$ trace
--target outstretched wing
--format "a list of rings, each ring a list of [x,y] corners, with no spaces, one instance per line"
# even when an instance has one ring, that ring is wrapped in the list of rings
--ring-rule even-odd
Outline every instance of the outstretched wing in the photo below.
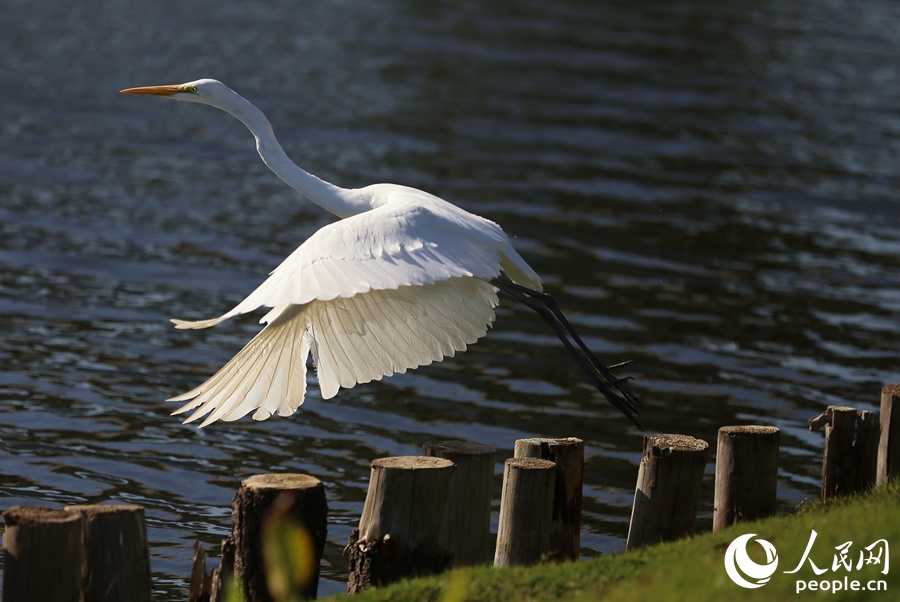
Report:
[[[527,276],[539,284],[538,278],[512,248],[499,226],[433,197],[427,204],[416,198],[391,203],[328,225],[316,232],[279,265],[262,284],[232,310],[217,318],[197,321],[173,320],[178,328],[206,328],[238,315],[264,307],[276,307],[286,304],[303,305],[315,300],[321,301],[361,294],[373,290],[387,290],[407,286],[419,286],[459,277],[494,278],[507,266],[531,273]]]
[[[431,284],[370,291],[352,296],[317,300],[301,305],[286,303],[275,308],[264,318],[269,324],[219,371],[199,387],[169,401],[190,401],[174,413],[178,414],[194,410],[185,423],[206,416],[201,427],[217,420],[233,421],[251,412],[255,420],[264,420],[274,413],[284,416],[292,414],[303,402],[306,389],[306,365],[309,354],[313,354],[323,398],[332,398],[340,387],[348,388],[452,356],[483,336],[492,322],[498,301],[496,289],[484,280],[466,277],[454,277]]]

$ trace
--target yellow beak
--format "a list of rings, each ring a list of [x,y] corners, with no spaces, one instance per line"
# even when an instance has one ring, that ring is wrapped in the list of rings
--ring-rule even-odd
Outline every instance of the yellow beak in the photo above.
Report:
[[[152,95],[157,96],[174,96],[179,90],[180,86],[176,85],[165,85],[161,86],[153,86],[130,88],[121,90],[120,92],[126,94]]]

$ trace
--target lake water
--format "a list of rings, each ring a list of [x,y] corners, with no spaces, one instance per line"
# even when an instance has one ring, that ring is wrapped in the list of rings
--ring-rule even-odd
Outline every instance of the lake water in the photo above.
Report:
[[[689,434],[714,443],[718,426],[759,422],[782,428],[779,498],[783,511],[818,492],[822,435],[807,432],[806,420],[833,403],[875,410],[882,385],[899,380],[897,327],[900,316],[900,168],[900,5],[891,2],[537,1],[321,1],[79,2],[7,0],[0,5],[0,54],[5,58],[0,111],[0,490],[3,509],[15,504],[138,503],[146,506],[157,600],[183,600],[193,541],[213,547],[230,531],[230,501],[242,478],[263,471],[309,472],[326,482],[331,519],[320,593],[343,592],[346,564],[340,552],[361,513],[372,459],[416,452],[427,439],[467,439],[499,448],[498,474],[517,437],[576,436],[586,440],[583,556],[622,551],[643,437],[590,387],[543,322],[528,310],[504,303],[491,333],[463,355],[407,374],[348,390],[323,403],[315,386],[297,415],[262,422],[219,423],[203,430],[181,425],[164,399],[196,386],[236,352],[259,328],[254,318],[233,321],[206,332],[175,331],[167,319],[216,316],[234,305],[307,236],[332,219],[287,188],[262,165],[242,124],[217,110],[117,94],[120,88],[216,77],[265,110],[291,157],[318,176],[350,188],[384,180],[423,188],[502,224],[592,348],[607,362],[630,359],[647,431]],[[709,464],[698,529],[711,525],[713,462]]]

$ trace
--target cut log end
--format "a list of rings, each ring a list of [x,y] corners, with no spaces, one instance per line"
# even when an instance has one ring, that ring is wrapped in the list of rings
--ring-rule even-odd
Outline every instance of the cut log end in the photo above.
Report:
[[[885,396],[896,397],[894,398],[900,397],[900,383],[896,384],[890,384],[883,387],[882,391],[882,395]]]
[[[378,468],[392,470],[419,470],[452,469],[455,464],[450,460],[443,458],[431,456],[396,456],[377,459],[370,463],[373,469]]]
[[[773,426],[759,425],[740,425],[736,426],[724,426],[719,429],[719,433],[728,436],[738,436],[743,435],[760,436],[771,435],[773,436],[781,432],[778,428]]]
[[[655,434],[646,436],[644,448],[645,453],[652,453],[658,455],[664,455],[674,453],[692,453],[690,452],[703,453],[708,449],[708,443],[704,441],[690,436],[674,434]]]
[[[320,479],[306,474],[260,474],[254,475],[242,481],[242,486],[249,489],[262,489],[293,490],[306,489],[318,487],[322,485]]]

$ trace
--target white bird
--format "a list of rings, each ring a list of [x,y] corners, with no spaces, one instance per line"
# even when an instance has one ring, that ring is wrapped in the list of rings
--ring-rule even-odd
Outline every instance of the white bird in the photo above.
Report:
[[[495,317],[498,290],[536,310],[549,324],[601,393],[633,422],[639,411],[636,398],[625,386],[627,380],[614,377],[610,371],[628,362],[607,368],[586,347],[548,294],[542,292],[541,279],[516,251],[500,226],[419,189],[393,184],[376,184],[357,189],[345,189],[324,181],[298,167],[288,157],[274,135],[270,122],[258,108],[217,80],[203,79],[183,84],[130,88],[122,93],[150,95],[209,105],[223,110],[240,120],[254,135],[259,156],[277,176],[315,204],[341,218],[314,233],[279,265],[258,288],[231,310],[217,318],[195,321],[172,320],[179,329],[207,328],[261,307],[271,308],[259,322],[267,325],[233,359],[199,387],[169,400],[188,402],[173,413],[192,412],[185,423],[205,416],[201,427],[218,420],[233,421],[253,411],[254,420],[263,420],[275,413],[288,417],[305,401],[307,360],[312,353],[323,400],[334,396],[340,390],[451,357],[486,334]]]

